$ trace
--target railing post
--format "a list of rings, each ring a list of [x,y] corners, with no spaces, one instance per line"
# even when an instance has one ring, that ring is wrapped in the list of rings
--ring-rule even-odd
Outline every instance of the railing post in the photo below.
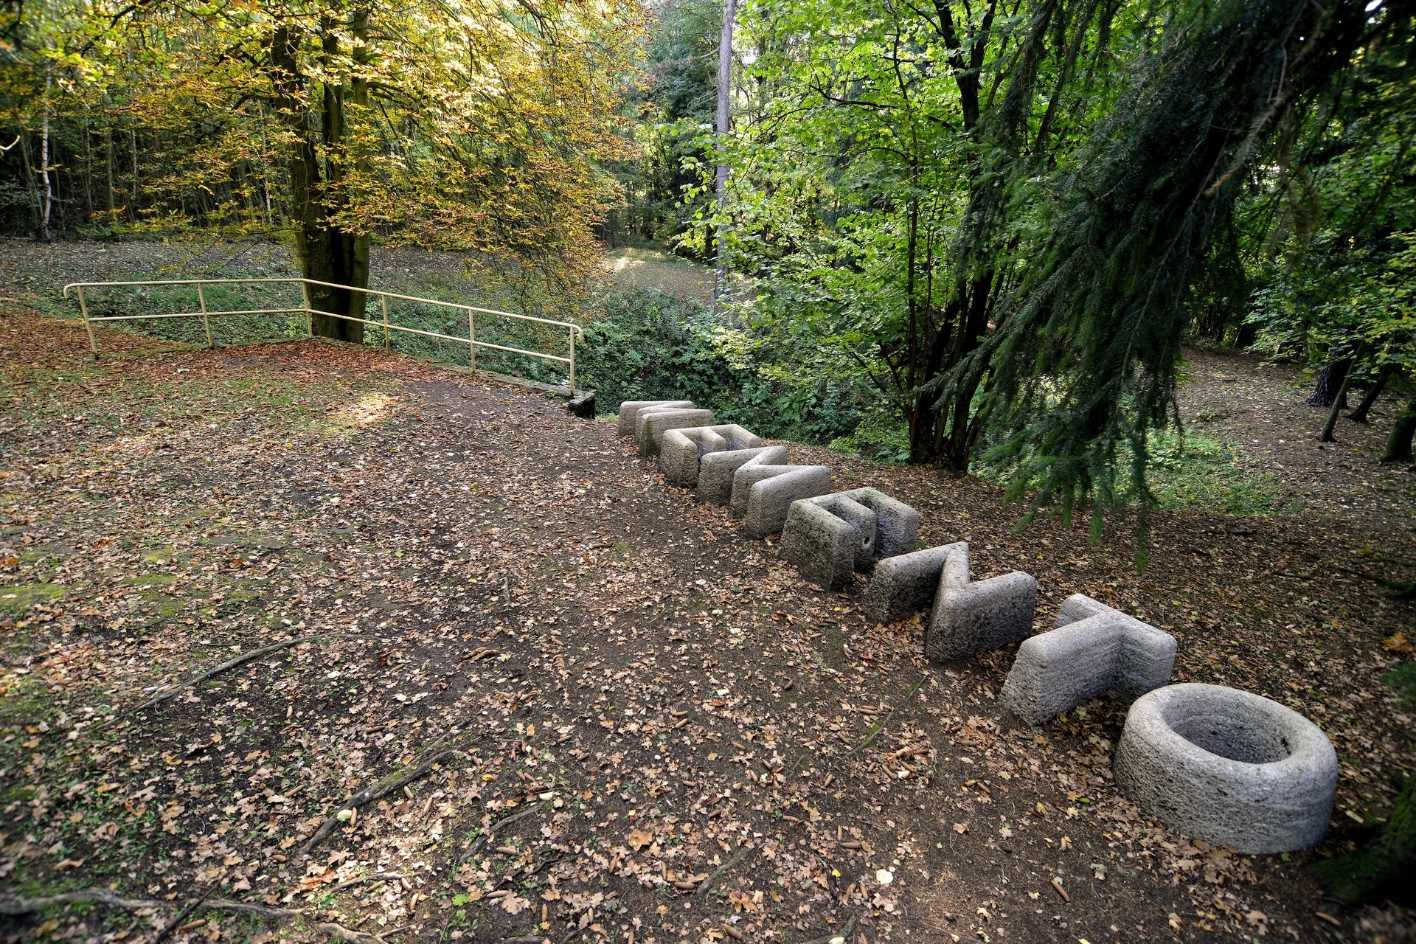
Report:
[[[384,348],[386,352],[390,350],[390,339],[387,295],[380,295],[382,309],[383,321]]]
[[[575,339],[576,331],[573,326],[569,331],[570,336],[569,343],[569,372],[568,385],[570,398],[574,400],[575,394]]]
[[[307,336],[313,338],[312,321],[312,316],[310,296],[308,281],[302,278],[301,283],[302,296],[307,325]]]
[[[85,327],[87,331],[91,347],[91,351],[95,359],[95,361],[98,357],[95,335],[87,312],[83,289],[83,285],[76,286],[78,301]]]
[[[469,373],[474,379],[476,374],[475,351],[476,342],[475,335],[475,313],[471,307],[468,308],[469,326]]]
[[[212,336],[207,306],[205,301],[203,285],[199,283],[197,286],[200,306],[203,319],[207,345],[209,349],[214,346]]]

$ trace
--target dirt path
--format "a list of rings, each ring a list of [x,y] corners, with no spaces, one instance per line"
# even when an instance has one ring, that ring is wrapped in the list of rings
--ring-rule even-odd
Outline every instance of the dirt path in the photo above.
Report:
[[[323,939],[317,921],[397,940],[521,941],[850,941],[1351,939],[1372,913],[1327,918],[1304,864],[1348,847],[1390,803],[1396,776],[1411,769],[1412,720],[1379,678],[1402,658],[1383,642],[1413,621],[1413,604],[1390,600],[1374,577],[1394,572],[1357,551],[1362,536],[1333,522],[1160,515],[1151,570],[1137,577],[1125,538],[1096,546],[1048,521],[1019,536],[994,487],[793,446],[794,461],[827,460],[842,487],[873,483],[916,506],[929,543],[969,539],[978,576],[1024,568],[1040,580],[1039,628],[1068,594],[1084,591],[1178,635],[1177,679],[1243,685],[1304,711],[1332,736],[1343,765],[1333,832],[1316,853],[1249,858],[1188,841],[1143,818],[1111,785],[1110,756],[1124,711],[1105,698],[1039,729],[1009,727],[994,700],[1012,651],[941,667],[922,660],[920,619],[872,627],[859,616],[860,588],[832,595],[805,584],[768,543],[744,539],[723,509],[694,504],[602,423],[570,420],[556,402],[374,351],[309,343],[143,357],[138,338],[109,339],[127,355],[87,364],[80,327],[5,313],[3,520],[0,886],[22,893],[111,885],[137,898],[216,896],[308,910],[275,926],[232,915],[189,916],[168,940]],[[174,915],[60,910],[0,926],[20,939],[148,939]],[[303,844],[355,797],[435,758],[428,773],[347,815],[307,859]],[[146,709],[154,690],[268,644],[299,639]]]
[[[1305,403],[1313,386],[1292,366],[1268,364],[1256,356],[1189,350],[1187,354],[1192,381],[1181,387],[1181,412],[1192,431],[1231,440],[1240,448],[1249,469],[1281,478],[1286,490],[1282,500],[1344,522],[1355,531],[1365,529],[1376,542],[1397,542],[1409,549],[1416,545],[1416,468],[1408,464],[1384,465],[1379,461],[1400,404],[1390,393],[1382,395],[1366,425],[1340,418],[1335,434],[1338,442],[1326,445],[1317,441],[1328,411]]]

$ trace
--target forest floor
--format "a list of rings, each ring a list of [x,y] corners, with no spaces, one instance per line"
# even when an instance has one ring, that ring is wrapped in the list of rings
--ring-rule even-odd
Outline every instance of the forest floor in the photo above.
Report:
[[[940,667],[921,658],[922,615],[884,627],[862,619],[860,585],[826,594],[778,559],[773,541],[745,540],[725,511],[672,486],[605,422],[571,420],[558,402],[413,359],[316,341],[166,353],[142,336],[102,329],[105,359],[89,361],[83,327],[0,300],[0,890],[29,897],[103,887],[148,907],[58,906],[0,923],[0,940],[618,941],[875,941],[1396,940],[1411,934],[1411,914],[1389,907],[1346,912],[1325,901],[1305,866],[1359,843],[1386,814],[1400,776],[1413,773],[1413,706],[1382,678],[1409,659],[1416,607],[1387,590],[1416,577],[1410,471],[1376,466],[1360,432],[1343,420],[1339,448],[1321,449],[1302,433],[1321,421],[1295,391],[1296,375],[1266,374],[1248,359],[1197,354],[1186,410],[1243,448],[1291,512],[1237,517],[1199,510],[1156,515],[1149,569],[1137,575],[1124,524],[1099,545],[1049,519],[1015,535],[1016,509],[989,483],[793,445],[792,460],[833,465],[837,488],[875,485],[921,510],[925,543],[969,540],[977,576],[1025,569],[1039,580],[1039,630],[1068,595],[1083,591],[1177,636],[1176,680],[1236,685],[1277,699],[1314,719],[1335,743],[1342,767],[1332,830],[1315,851],[1254,858],[1186,839],[1147,819],[1113,787],[1109,761],[1125,708],[1106,697],[1035,729],[1011,724],[995,702],[1012,650]],[[282,917],[229,911],[231,901],[301,913]]]

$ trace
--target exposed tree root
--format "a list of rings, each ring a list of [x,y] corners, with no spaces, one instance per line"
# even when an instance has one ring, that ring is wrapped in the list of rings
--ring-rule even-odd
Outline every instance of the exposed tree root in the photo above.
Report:
[[[377,942],[377,944],[383,944],[383,938],[376,934],[349,929],[332,922],[325,922],[314,925],[315,929],[348,944],[366,944],[366,942]]]
[[[803,942],[803,944],[830,944],[830,942],[839,939],[844,940],[847,944],[851,944],[850,939],[858,920],[859,914],[852,916],[841,932],[828,934],[822,937]]]
[[[756,849],[751,846],[743,845],[730,861],[721,866],[700,883],[694,893],[698,898],[706,895],[720,878],[743,861]]]
[[[837,761],[844,761],[859,753],[875,741],[887,724],[899,706],[897,705],[891,707],[872,728],[867,734],[863,740],[846,752],[831,759]],[[921,688],[926,678],[923,674],[919,681],[901,700],[900,705],[908,702]]]
[[[0,898],[0,915],[21,915],[33,913],[59,904],[93,903],[130,911],[135,911],[147,908],[160,909],[182,906],[191,909],[246,914],[268,919],[291,917],[302,915],[303,910],[272,908],[252,903],[220,900],[171,901],[124,898],[107,889],[88,889],[28,899],[16,897]]]
[[[340,811],[357,809],[427,775],[435,765],[463,750],[478,738],[441,750],[423,762],[392,778],[372,785],[348,800],[340,807]],[[296,854],[300,857],[305,857],[337,828],[340,822],[337,813],[325,819],[318,829]]]
[[[136,708],[134,712],[144,710],[170,699],[181,691],[268,654],[303,643],[323,638],[331,634],[318,634],[281,641],[240,655],[201,673],[186,681],[170,686]]]
[[[490,840],[499,830],[512,823],[536,813],[545,805],[544,801],[533,804],[530,808],[501,820],[491,825],[478,838],[463,859],[464,862],[471,860]]]

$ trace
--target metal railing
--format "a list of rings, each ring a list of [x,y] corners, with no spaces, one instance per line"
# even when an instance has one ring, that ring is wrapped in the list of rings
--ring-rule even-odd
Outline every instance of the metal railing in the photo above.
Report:
[[[305,314],[307,335],[313,336],[313,317],[317,315],[355,322],[383,330],[383,347],[389,349],[390,332],[397,331],[468,345],[470,370],[475,374],[477,347],[517,354],[564,364],[568,367],[567,388],[571,397],[575,397],[575,343],[578,335],[583,341],[583,330],[575,324],[479,307],[303,278],[247,278],[90,282],[69,283],[62,293],[68,298],[70,289],[74,288],[95,359],[99,354],[93,324],[104,322],[177,318],[202,318],[208,347],[213,347],[211,317],[240,315]],[[83,289],[173,285],[195,285],[198,296],[200,311],[155,314],[90,316]],[[547,325],[568,330],[568,357],[481,341],[476,338],[476,314]],[[209,310],[204,290],[206,286],[226,284],[297,284],[301,287],[303,306],[299,308]],[[469,334],[463,337],[399,325],[389,321],[388,303],[391,299],[464,311],[467,315]],[[382,320],[378,321],[313,309],[310,300],[311,285],[359,292],[380,298]]]

